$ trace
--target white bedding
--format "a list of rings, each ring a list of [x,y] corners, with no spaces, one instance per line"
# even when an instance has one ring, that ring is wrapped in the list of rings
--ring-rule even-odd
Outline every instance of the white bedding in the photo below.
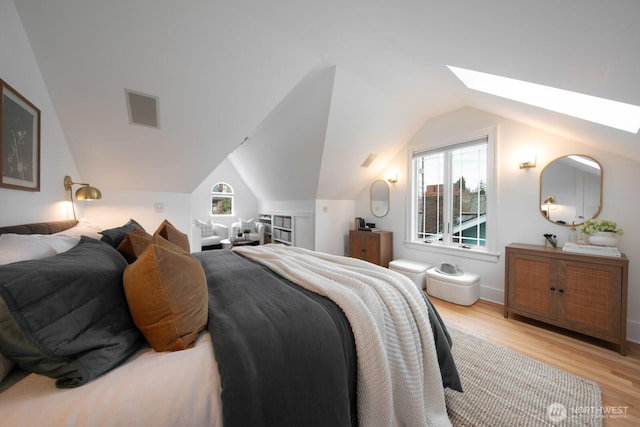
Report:
[[[357,349],[358,371],[358,414],[360,425],[368,427],[375,426],[450,426],[445,404],[444,391],[433,336],[428,317],[427,308],[419,291],[409,279],[395,272],[357,259],[330,255],[299,248],[280,245],[267,245],[248,247],[238,247],[234,250],[265,265],[274,271],[305,288],[330,298],[343,310],[351,325]]]
[[[238,248],[245,256],[250,254],[282,275],[317,293],[328,296],[345,311],[353,329],[358,355],[358,385],[360,426],[416,425],[449,425],[432,333],[422,297],[412,282],[396,273],[356,259],[332,256],[295,248],[287,249],[270,246]],[[124,364],[78,389],[57,389],[53,379],[36,374],[28,374],[15,369],[0,385],[0,424],[10,426],[222,426],[221,384],[210,335],[207,330],[201,334],[193,348],[181,351],[157,353],[146,345]]]
[[[56,389],[53,379],[37,374],[28,374],[15,369],[0,385],[0,424],[4,426],[109,426],[222,426],[222,416],[220,396],[221,391],[218,370],[209,333],[205,330],[197,340],[195,347],[182,351],[157,353],[146,345],[124,364],[80,388]]]

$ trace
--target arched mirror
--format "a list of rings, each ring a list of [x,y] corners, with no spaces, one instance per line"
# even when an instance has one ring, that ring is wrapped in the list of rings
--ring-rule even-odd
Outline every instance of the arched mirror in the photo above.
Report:
[[[539,204],[541,214],[548,220],[560,225],[582,224],[587,219],[597,217],[602,207],[602,168],[598,161],[589,156],[581,155],[567,155],[550,162],[542,171],[540,181],[540,197]]]
[[[389,208],[389,188],[387,182],[383,180],[375,180],[371,186],[371,208],[372,214],[376,217],[383,217],[388,214]]]

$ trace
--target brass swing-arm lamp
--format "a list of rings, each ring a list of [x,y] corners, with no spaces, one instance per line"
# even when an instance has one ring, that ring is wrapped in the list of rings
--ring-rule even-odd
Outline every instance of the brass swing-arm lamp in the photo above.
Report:
[[[73,182],[70,176],[65,176],[64,181],[64,189],[69,192],[70,196],[74,219],[78,219],[76,217],[75,208],[73,200],[72,185],[78,185],[82,186],[76,191],[76,200],[97,200],[102,198],[100,190],[95,187],[91,186],[87,183],[83,183]]]
[[[73,185],[79,185],[83,186],[76,191],[76,200],[94,200],[101,199],[102,196],[100,190],[95,187],[91,186],[87,183],[83,183],[73,182],[70,176],[65,176],[64,181],[64,186],[65,190],[71,192]]]

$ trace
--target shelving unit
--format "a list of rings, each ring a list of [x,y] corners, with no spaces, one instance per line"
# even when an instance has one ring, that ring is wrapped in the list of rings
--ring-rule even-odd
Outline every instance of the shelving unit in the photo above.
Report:
[[[264,224],[264,242],[265,244],[273,242],[272,241],[272,215],[270,214],[259,214],[259,216],[258,221]]]
[[[295,245],[294,222],[292,216],[288,215],[283,215],[273,214],[272,217],[272,222],[271,226],[272,230],[272,241],[274,242],[281,243],[287,245]]]

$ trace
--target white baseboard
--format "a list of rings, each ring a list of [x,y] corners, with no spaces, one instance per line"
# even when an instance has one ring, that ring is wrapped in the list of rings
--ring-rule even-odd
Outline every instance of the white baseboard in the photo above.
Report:
[[[640,322],[636,321],[628,320],[627,323],[627,340],[636,343],[640,344]]]
[[[504,303],[504,290],[500,289],[486,287],[481,285],[480,290],[480,298],[491,302],[503,305]]]
[[[504,291],[500,289],[490,288],[481,285],[480,298],[487,301],[503,305],[504,303]],[[627,339],[628,341],[640,344],[640,322],[638,321],[627,320]]]

